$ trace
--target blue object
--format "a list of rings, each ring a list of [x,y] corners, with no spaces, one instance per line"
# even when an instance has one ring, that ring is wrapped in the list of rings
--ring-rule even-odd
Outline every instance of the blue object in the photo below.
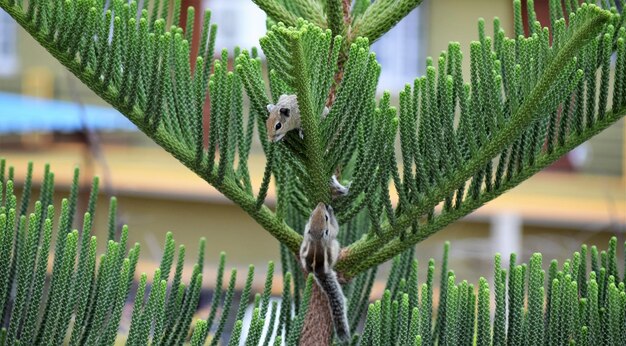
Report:
[[[137,131],[137,127],[115,109],[108,107],[85,105],[64,101],[35,98],[18,94],[0,93],[0,134],[36,132],[48,132],[53,131],[67,133],[81,131],[85,126],[90,129],[103,132],[124,131]]]

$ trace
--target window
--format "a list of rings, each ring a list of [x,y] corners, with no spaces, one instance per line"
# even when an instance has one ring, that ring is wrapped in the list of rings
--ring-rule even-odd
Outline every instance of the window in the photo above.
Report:
[[[0,9],[0,76],[9,76],[15,74],[18,68],[17,49],[16,41],[17,37],[16,23],[7,13]]]
[[[232,53],[233,48],[237,46],[241,48],[250,50],[251,47],[255,46],[259,49],[259,39],[266,33],[266,15],[259,7],[249,0],[204,0],[204,7],[210,9],[212,12],[211,22],[217,24],[218,28],[216,40],[216,55],[224,48],[228,49]]]
[[[425,68],[425,63],[424,59],[426,44],[425,46],[426,28],[422,13],[427,13],[424,3],[410,13],[393,28],[372,45],[372,49],[376,54],[378,62],[382,65],[382,69],[379,84],[379,92],[385,90],[396,91],[402,89],[406,83],[412,83],[414,78],[424,74]]]

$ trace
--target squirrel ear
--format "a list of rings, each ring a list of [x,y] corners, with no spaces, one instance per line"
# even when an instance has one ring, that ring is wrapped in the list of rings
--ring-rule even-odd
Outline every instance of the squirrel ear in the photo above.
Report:
[[[272,112],[275,107],[276,106],[272,104],[268,104],[267,107],[268,112]]]
[[[281,108],[280,111],[281,115],[286,116],[284,117],[289,117],[290,113],[290,112],[289,108]]]

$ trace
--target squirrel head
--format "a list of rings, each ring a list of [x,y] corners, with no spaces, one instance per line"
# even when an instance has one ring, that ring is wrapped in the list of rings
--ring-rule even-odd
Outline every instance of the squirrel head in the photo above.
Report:
[[[276,105],[268,103],[267,108],[269,115],[266,121],[266,126],[268,138],[269,141],[274,142],[280,141],[287,133],[289,131],[299,126],[299,111],[297,103],[296,95],[281,95]]]
[[[321,241],[331,241],[337,237],[339,227],[332,207],[323,203],[319,203],[313,211],[305,228],[305,232],[314,240]]]

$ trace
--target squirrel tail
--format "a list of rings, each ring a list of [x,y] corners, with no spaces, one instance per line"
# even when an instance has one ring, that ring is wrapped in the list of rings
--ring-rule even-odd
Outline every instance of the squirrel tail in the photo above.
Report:
[[[325,273],[323,272],[315,273],[316,280],[326,295],[328,299],[332,316],[335,332],[338,339],[342,342],[348,342],[351,340],[349,324],[347,318],[345,298],[334,271],[332,271]]]

